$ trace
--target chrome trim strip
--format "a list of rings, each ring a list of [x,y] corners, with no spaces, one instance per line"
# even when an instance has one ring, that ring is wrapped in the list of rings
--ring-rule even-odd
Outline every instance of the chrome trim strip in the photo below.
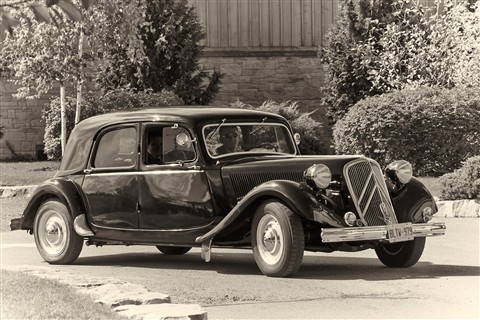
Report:
[[[98,173],[94,172],[90,173],[90,175],[99,176],[116,176],[120,175],[124,176],[129,175],[149,175],[156,174],[154,175],[163,174],[171,174],[176,173],[174,174],[183,173],[201,173],[205,172],[204,170],[188,169],[189,168],[182,170],[162,170],[162,169],[146,171],[141,171],[119,172],[114,172]]]
[[[360,241],[374,240],[387,241],[387,230],[390,226],[372,226],[362,227],[340,228],[321,228],[321,234],[322,242],[327,243],[337,242]],[[438,222],[440,223],[422,224],[412,224],[413,233],[414,237],[426,237],[444,235],[446,230],[445,222]]]
[[[212,224],[214,222],[212,222],[208,224],[203,226],[185,229],[148,229],[130,228],[132,229],[126,228],[118,228],[112,227],[100,226],[94,223],[90,223],[94,226],[99,229],[116,230],[122,231],[126,231],[145,232],[143,231],[150,232],[168,232],[193,231],[203,229],[208,226]]]

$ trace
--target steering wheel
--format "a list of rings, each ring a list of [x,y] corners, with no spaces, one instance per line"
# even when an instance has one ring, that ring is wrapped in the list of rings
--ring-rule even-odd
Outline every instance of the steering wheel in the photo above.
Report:
[[[278,151],[278,146],[274,145],[276,144],[266,142],[264,143],[262,143],[257,146],[257,148],[261,148],[265,149],[270,150]]]

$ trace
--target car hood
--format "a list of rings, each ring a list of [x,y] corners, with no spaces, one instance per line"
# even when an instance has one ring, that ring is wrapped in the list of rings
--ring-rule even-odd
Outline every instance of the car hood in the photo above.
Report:
[[[364,157],[362,156],[333,156],[302,156],[280,157],[258,157],[246,158],[225,164],[222,168],[222,178],[226,187],[228,197],[235,202],[240,199],[253,188],[265,182],[273,180],[289,180],[299,182],[303,181],[303,174],[306,169],[314,164],[326,164],[330,169],[332,174],[332,178],[341,180],[343,175],[343,168],[346,163]]]

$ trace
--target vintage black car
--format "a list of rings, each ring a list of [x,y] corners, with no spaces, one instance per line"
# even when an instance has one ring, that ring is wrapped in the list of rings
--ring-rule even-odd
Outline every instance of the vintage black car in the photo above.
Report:
[[[166,255],[186,254],[193,246],[201,247],[202,257],[209,262],[212,247],[252,248],[257,267],[267,276],[287,276],[299,270],[305,250],[326,252],[374,249],[382,263],[390,267],[410,267],[421,258],[427,236],[444,235],[444,223],[428,223],[438,208],[427,188],[412,176],[412,166],[404,160],[395,161],[383,169],[373,160],[359,155],[339,156],[334,155],[303,156],[298,153],[299,134],[294,135],[288,122],[279,115],[258,111],[227,108],[183,107],[168,107],[155,109],[107,114],[89,118],[79,123],[70,136],[60,169],[53,179],[46,181],[37,188],[21,218],[11,220],[11,230],[24,229],[33,233],[38,250],[46,261],[53,264],[70,264],[78,258],[85,240],[87,245],[153,245]]]

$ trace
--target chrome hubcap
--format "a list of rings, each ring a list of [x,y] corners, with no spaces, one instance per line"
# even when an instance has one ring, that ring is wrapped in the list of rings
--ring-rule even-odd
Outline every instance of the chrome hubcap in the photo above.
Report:
[[[279,223],[276,218],[271,215],[267,214],[260,219],[259,224],[257,230],[257,243],[258,251],[260,255],[265,262],[269,264],[273,264],[277,263],[281,259],[284,249],[283,236],[283,232]]]
[[[48,254],[53,255],[57,255],[61,253],[64,249],[66,245],[68,234],[68,229],[64,220],[56,211],[50,210],[42,215],[39,222],[38,239],[42,247]]]

